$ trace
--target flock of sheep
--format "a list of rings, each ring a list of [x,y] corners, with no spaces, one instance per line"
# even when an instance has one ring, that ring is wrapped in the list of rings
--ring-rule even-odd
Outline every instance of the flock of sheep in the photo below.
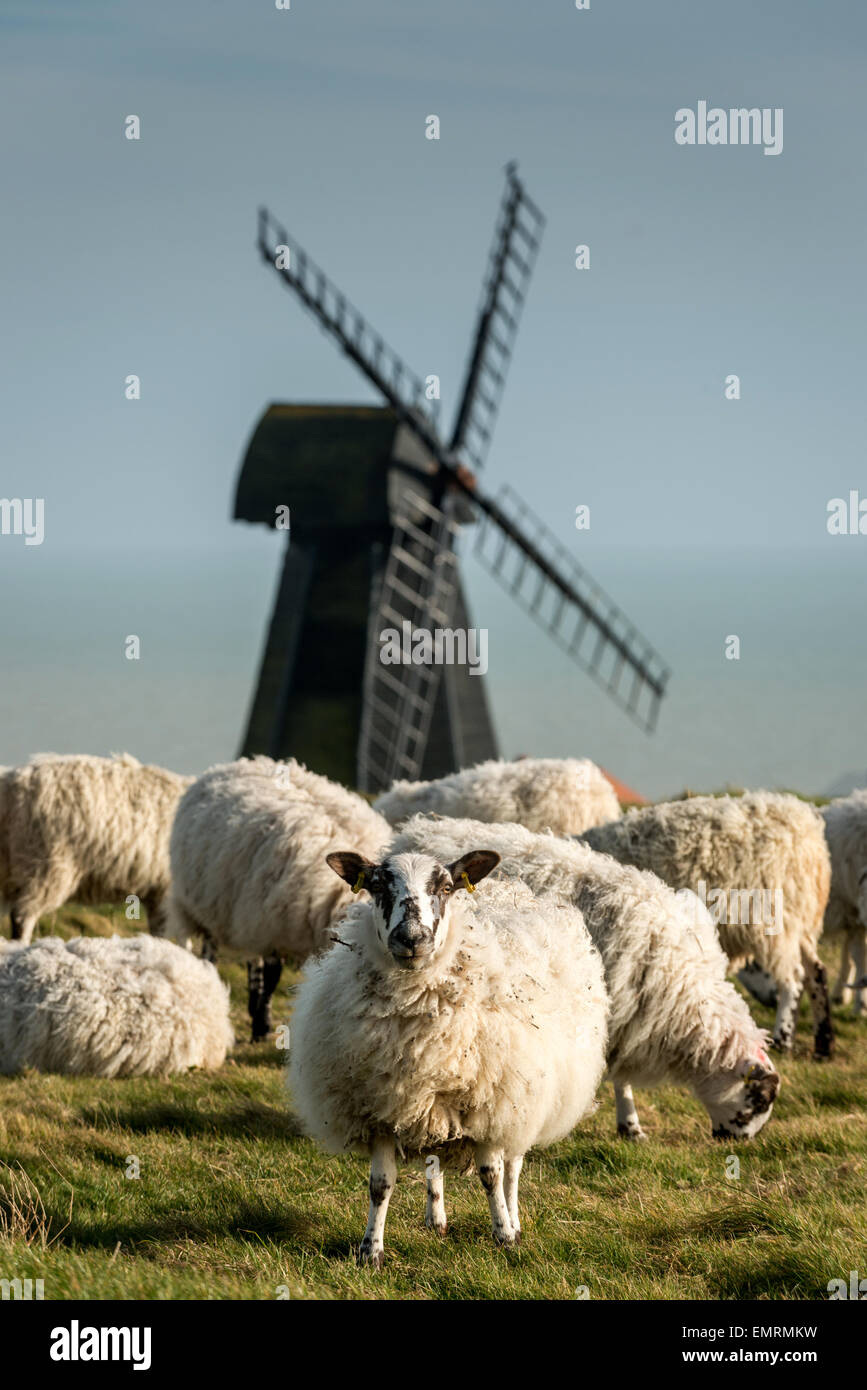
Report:
[[[271,1001],[285,958],[308,961],[294,1000],[288,1078],[293,1105],[307,1131],[329,1150],[370,1154],[370,1210],[359,1259],[380,1267],[385,1219],[399,1155],[425,1159],[428,1227],[445,1231],[444,1171],[476,1167],[489,1202],[494,1240],[505,1245],[519,1240],[518,1180],[526,1151],[566,1136],[590,1110],[603,1074],[614,1083],[618,1132],[629,1140],[644,1139],[632,1089],[669,1081],[689,1088],[707,1109],[715,1137],[752,1138],[769,1118],[781,1079],[766,1049],[791,1049],[801,993],[810,997],[816,1058],[832,1056],[833,1036],[826,975],[816,948],[823,929],[841,938],[843,965],[832,998],[864,1013],[867,984],[867,791],[816,809],[794,796],[771,793],[692,798],[621,813],[612,786],[589,760],[488,762],[434,782],[397,784],[374,804],[291,761],[240,760],[188,779],[132,759],[44,755],[0,773],[0,897],[10,911],[13,941],[0,941],[0,1073],[29,1068],[101,1076],[164,1075],[190,1067],[218,1068],[232,1045],[227,996],[214,964],[221,951],[246,957],[253,1040],[271,1032]],[[122,901],[131,919],[145,906],[151,936],[32,941],[36,922],[72,897],[81,902]],[[732,970],[778,1007],[771,1044],[728,977]]]

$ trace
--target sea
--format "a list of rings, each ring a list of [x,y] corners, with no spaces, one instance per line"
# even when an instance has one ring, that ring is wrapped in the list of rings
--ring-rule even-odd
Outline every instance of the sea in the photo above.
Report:
[[[592,571],[659,652],[672,671],[653,734],[638,728],[467,553],[463,565],[473,624],[488,631],[488,690],[502,755],[589,756],[645,797],[657,799],[681,792],[766,786],[795,789],[814,796],[842,791],[867,780],[867,602],[867,537],[840,537],[816,550],[720,548],[710,534],[705,548],[598,551]],[[191,774],[238,754],[286,538],[248,529],[242,540],[234,529],[222,546],[158,549],[134,534],[90,550],[24,547],[21,537],[4,537],[0,550],[0,652],[0,764],[13,765],[40,751],[101,753],[123,751]]]

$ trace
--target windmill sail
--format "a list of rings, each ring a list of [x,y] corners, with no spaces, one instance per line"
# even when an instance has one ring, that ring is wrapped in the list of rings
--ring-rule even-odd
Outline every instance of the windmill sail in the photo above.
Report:
[[[670,673],[662,659],[614,602],[573,557],[513,489],[506,486],[494,504],[479,498],[480,518],[474,553],[512,596],[579,666],[587,672],[635,721],[649,732],[655,728],[660,703],[664,695]]]
[[[543,215],[527,195],[512,163],[506,167],[507,184],[490,252],[475,335],[450,445],[451,453],[461,453],[476,471],[481,469],[490,443],[523,305],[545,222]]]
[[[281,277],[338,343],[344,353],[354,361],[403,419],[420,414],[435,418],[439,402],[426,400],[423,380],[411,371],[306,252],[271,215],[267,208],[260,207],[258,217],[258,247],[263,258]]]

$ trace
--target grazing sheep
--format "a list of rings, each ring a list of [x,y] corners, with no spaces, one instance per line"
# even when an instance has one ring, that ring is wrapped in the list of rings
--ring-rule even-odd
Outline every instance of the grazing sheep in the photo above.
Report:
[[[395,827],[418,813],[470,819],[492,823],[516,822],[535,832],[550,829],[559,834],[576,834],[620,816],[620,806],[612,785],[598,767],[587,759],[523,759],[511,762],[492,760],[430,782],[398,781],[374,802],[374,807]]]
[[[857,1016],[867,1011],[867,855],[867,790],[856,790],[850,796],[835,800],[822,809],[832,866],[831,890],[825,917],[825,933],[842,936],[842,954],[840,974],[832,995],[834,1002],[845,1003],[849,988],[854,989],[854,1011]],[[855,970],[854,980],[850,986],[850,956]]]
[[[182,942],[201,934],[210,952],[224,946],[248,957],[249,1007],[254,1042],[271,1032],[270,1002],[287,955],[301,960],[327,943],[327,928],[350,894],[324,863],[326,852],[352,840],[369,855],[376,855],[389,837],[390,827],[362,798],[291,760],[281,763],[261,756],[211,768],[190,787],[180,802],[171,838],[172,889],[167,907],[167,934]]]
[[[163,1076],[193,1067],[219,1068],[233,1042],[228,1010],[228,992],[213,966],[170,943],[144,934],[129,938],[43,938],[28,946],[0,942],[0,1072],[7,1074],[25,1068],[98,1077]]]
[[[825,968],[816,952],[830,889],[831,867],[822,818],[816,809],[795,796],[761,791],[738,797],[698,797],[646,807],[628,813],[621,821],[585,832],[583,842],[624,862],[653,872],[676,889],[691,889],[706,901],[718,930],[721,943],[735,971],[751,959],[778,983],[778,1002],[773,1037],[778,1048],[792,1048],[798,1005],[805,981],[812,1004],[815,1058],[829,1058],[834,1048]]]
[[[690,1088],[707,1109],[715,1137],[751,1138],[767,1121],[780,1080],[765,1053],[766,1034],[755,1024],[746,1005],[726,976],[726,962],[707,911],[692,893],[676,893],[652,874],[622,865],[575,840],[531,833],[516,825],[493,825],[418,816],[406,824],[389,847],[389,852],[419,851],[447,861],[464,844],[483,842],[502,856],[498,876],[523,880],[537,897],[550,896],[578,907],[603,960],[610,1003],[607,1066],[615,1088],[618,1132],[630,1141],[644,1138],[634,1103],[632,1085],[653,1086],[669,1080]]]
[[[359,1254],[360,1263],[382,1264],[384,1219],[396,1176],[395,1152],[427,1159],[427,1226],[445,1232],[442,1167],[475,1163],[489,1202],[495,1242],[512,1245],[521,1235],[516,1190],[524,1154],[532,1145],[547,1145],[566,1135],[591,1106],[604,1066],[607,1003],[601,963],[577,911],[572,907],[537,903],[521,884],[488,885],[471,901],[455,897],[465,884],[470,891],[498,862],[497,854],[475,849],[446,866],[428,855],[399,853],[377,864],[354,852],[331,853],[327,860],[347,884],[370,893],[372,899],[351,906],[336,926],[336,944],[305,970],[293,1014],[289,1081],[296,1110],[308,1131],[333,1153],[356,1148],[371,1154],[369,1219]]]
[[[132,894],[146,906],[150,931],[160,935],[164,898],[169,886],[169,835],[176,806],[185,787],[193,781],[156,766],[143,765],[129,755],[110,757],[42,754],[20,767],[5,770],[0,778],[0,897],[9,905],[13,939],[29,943],[40,915],[56,909],[72,897],[82,902],[124,901]]]

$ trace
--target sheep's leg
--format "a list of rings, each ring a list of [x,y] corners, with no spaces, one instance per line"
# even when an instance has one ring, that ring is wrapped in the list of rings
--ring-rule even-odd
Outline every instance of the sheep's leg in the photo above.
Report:
[[[213,940],[208,936],[203,936],[201,944],[201,959],[209,962],[215,965],[217,964],[218,956],[217,948]]]
[[[761,1003],[773,1008],[777,1002],[777,988],[776,983],[771,975],[754,961],[750,962],[736,974],[741,984]]]
[[[440,1235],[445,1235],[447,1228],[447,1219],[444,1201],[444,1177],[437,1163],[435,1171],[429,1171],[426,1177],[426,1203],[425,1226],[434,1230]]]
[[[259,957],[247,962],[248,982],[248,1010],[252,1023],[251,1041],[255,1042],[259,1041],[267,1035],[267,1029],[263,1030],[261,1016],[264,987],[265,963],[263,957]]]
[[[861,926],[851,939],[851,952],[855,967],[854,1004],[854,1014],[860,1015],[867,1011],[867,999],[865,999],[865,988],[867,988],[867,929]]]
[[[773,1034],[773,1045],[782,1050],[791,1050],[796,1029],[796,1018],[802,990],[801,984],[788,981],[780,981],[778,988],[778,1002]]]
[[[795,1034],[798,1029],[798,1010],[804,985],[803,965],[793,967],[792,973],[788,980],[777,980],[777,1016],[774,1020],[773,1046],[783,1052],[791,1052]]]
[[[504,1189],[507,1208],[516,1244],[521,1241],[521,1226],[518,1205],[518,1187],[523,1164],[523,1156],[505,1159]]]
[[[38,919],[38,913],[24,910],[19,907],[12,907],[10,911],[11,933],[11,940],[20,941],[23,945],[27,945],[31,942]]]
[[[384,1261],[383,1237],[388,1205],[396,1180],[395,1142],[390,1137],[376,1139],[371,1146],[371,1163],[369,1184],[370,1202],[367,1226],[358,1255],[358,1264],[370,1264],[376,1269],[381,1269]]]
[[[647,1137],[641,1127],[639,1118],[635,1107],[632,1086],[628,1083],[614,1082],[617,1129],[618,1135],[631,1141],[646,1141]]]
[[[851,971],[850,946],[850,939],[845,930],[842,934],[841,961],[839,974],[831,996],[833,1004],[846,1004],[850,987],[849,983]]]
[[[164,899],[162,895],[155,896],[147,895],[142,900],[147,915],[148,931],[153,936],[163,938],[166,933],[166,916]]]
[[[818,1060],[828,1059],[833,1055],[834,1041],[827,984],[827,971],[812,946],[804,945],[802,949],[802,959],[804,964],[806,985],[809,995],[812,1013],[814,1041],[814,1058]]]
[[[261,1036],[266,1038],[273,1030],[273,1024],[271,1010],[271,1001],[282,974],[283,964],[282,960],[278,954],[273,953],[264,958],[260,1011]]]
[[[475,1159],[481,1183],[487,1195],[491,1215],[493,1236],[495,1243],[503,1245],[514,1245],[515,1237],[504,1193],[504,1158],[502,1149],[489,1144],[477,1144],[475,1148]]]

